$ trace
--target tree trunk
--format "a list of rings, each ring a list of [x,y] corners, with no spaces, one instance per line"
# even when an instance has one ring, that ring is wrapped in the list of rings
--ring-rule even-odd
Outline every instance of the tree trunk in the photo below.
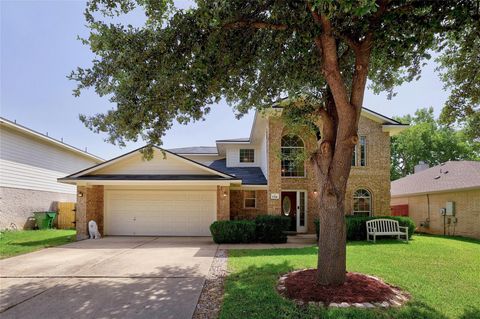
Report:
[[[350,94],[340,70],[336,39],[334,35],[332,24],[326,16],[320,15],[309,7],[316,21],[322,28],[322,33],[314,39],[322,62],[322,71],[328,86],[327,100],[324,109],[321,105],[318,110],[319,118],[317,125],[322,133],[322,137],[317,152],[313,158],[319,181],[320,196],[318,196],[320,211],[319,217],[320,221],[319,248],[317,278],[317,284],[324,285],[340,285],[345,282],[346,274],[346,235],[345,212],[345,196],[348,178],[350,173],[353,150],[358,141],[358,123],[363,102],[364,94],[373,39],[373,33],[369,30],[363,40],[349,43],[355,54],[355,67],[353,71]],[[379,15],[385,10],[381,5],[381,9],[376,13],[372,24],[376,26]]]
[[[334,185],[330,180],[322,185],[319,195],[320,209],[320,229],[318,247],[319,245],[317,283],[321,285],[340,285],[344,283],[346,271],[346,232],[344,206],[344,191],[337,194],[330,193],[328,189],[333,189]]]

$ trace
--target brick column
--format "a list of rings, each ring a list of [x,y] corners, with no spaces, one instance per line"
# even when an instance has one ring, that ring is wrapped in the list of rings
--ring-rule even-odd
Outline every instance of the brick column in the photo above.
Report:
[[[84,186],[77,186],[77,198],[75,218],[76,226],[76,232],[77,230],[76,239],[81,240],[88,238],[87,220],[86,211],[86,206],[87,208],[86,202],[87,188]]]
[[[272,199],[271,194],[273,193],[281,195],[281,141],[284,126],[280,119],[276,118],[269,118],[268,151],[269,156],[268,175],[269,179],[268,183],[267,204],[267,213],[273,215],[281,215],[281,199]]]
[[[230,188],[227,186],[217,186],[217,220],[230,220]]]
[[[88,226],[88,222],[93,219],[97,224],[100,232],[103,236],[103,228],[104,214],[103,210],[104,204],[104,187],[101,185],[91,186],[93,187],[78,186],[77,189],[76,224],[77,240],[82,240],[89,237]],[[84,196],[79,196],[81,192]]]

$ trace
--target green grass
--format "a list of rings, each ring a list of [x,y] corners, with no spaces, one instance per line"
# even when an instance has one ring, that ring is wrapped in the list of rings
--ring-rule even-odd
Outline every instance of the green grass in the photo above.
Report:
[[[231,273],[226,281],[225,297],[220,318],[360,318],[364,319],[377,318],[385,319],[389,318],[414,319],[420,318],[439,319],[453,318],[466,319],[480,319],[480,241],[458,238],[447,238],[416,235],[409,244],[390,240],[379,241],[375,244],[363,242],[350,242],[347,247],[347,270],[375,275],[411,293],[412,299],[408,304],[399,309],[380,310],[340,309],[331,310],[310,306],[305,309],[298,308],[290,301],[284,299],[276,293],[275,288],[279,275],[296,269],[316,267],[317,248],[253,250],[233,250],[229,252],[228,266]]]
[[[76,232],[75,230],[56,230],[52,229],[50,230],[36,230],[14,231],[8,231],[0,232],[0,259],[1,259],[38,250],[43,248],[56,246],[68,243],[74,240]]]

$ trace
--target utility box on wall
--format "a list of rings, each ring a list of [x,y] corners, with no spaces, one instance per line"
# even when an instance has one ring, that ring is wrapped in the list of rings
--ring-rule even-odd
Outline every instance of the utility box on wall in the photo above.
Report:
[[[455,215],[455,202],[446,202],[446,212],[445,212],[447,216],[451,216]]]

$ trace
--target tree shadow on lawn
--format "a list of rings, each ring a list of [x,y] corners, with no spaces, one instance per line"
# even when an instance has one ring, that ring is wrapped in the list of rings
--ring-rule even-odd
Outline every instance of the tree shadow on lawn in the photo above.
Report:
[[[269,263],[262,266],[250,266],[246,269],[229,275],[226,281],[224,301],[220,318],[321,318],[384,319],[396,318],[401,319],[447,319],[448,317],[424,302],[416,300],[414,295],[411,301],[401,308],[379,309],[368,310],[351,308],[347,309],[330,309],[314,306],[298,307],[291,301],[284,298],[277,293],[276,288],[277,281],[280,275],[292,271],[295,267],[287,261],[275,264]],[[478,318],[478,310],[474,309],[461,319],[469,319]]]
[[[59,243],[68,243],[74,240],[75,239],[75,235],[64,235],[66,236],[61,236],[57,237],[42,239],[43,240],[22,241],[14,241],[8,242],[8,245],[23,246],[27,247],[32,246],[43,246],[47,247],[50,245],[56,245]]]
[[[475,307],[469,307],[464,310],[464,314],[458,319],[479,319],[480,317],[480,309]]]

